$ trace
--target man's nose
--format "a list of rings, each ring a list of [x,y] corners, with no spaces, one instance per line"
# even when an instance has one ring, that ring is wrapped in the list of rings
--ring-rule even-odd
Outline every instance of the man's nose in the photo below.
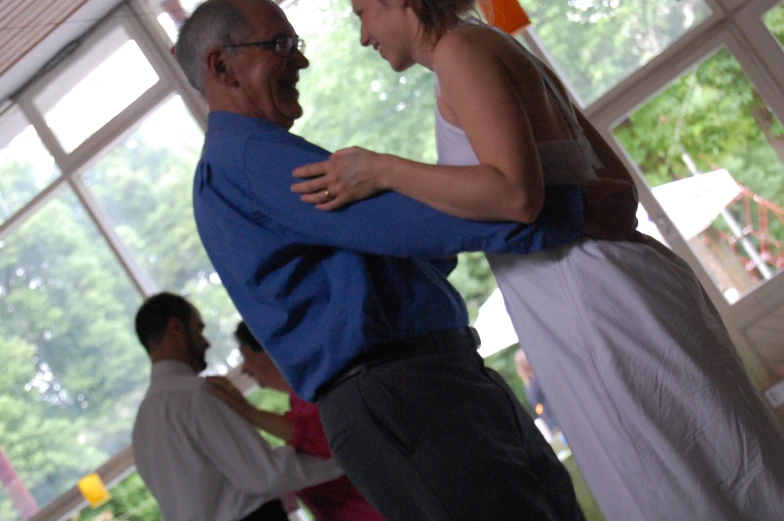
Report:
[[[309,61],[301,50],[296,49],[291,57],[291,63],[298,69],[303,69],[309,67]]]

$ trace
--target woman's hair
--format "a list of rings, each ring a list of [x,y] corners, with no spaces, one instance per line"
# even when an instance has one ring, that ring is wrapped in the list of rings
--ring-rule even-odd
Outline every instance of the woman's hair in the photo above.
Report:
[[[476,0],[408,0],[408,3],[419,19],[423,27],[425,37],[440,37],[451,29],[461,18],[465,14],[470,12],[476,8]]]
[[[263,346],[257,341],[244,321],[243,321],[238,324],[234,335],[236,339],[240,344],[244,344],[251,348],[252,351],[259,352],[263,352],[264,350]]]

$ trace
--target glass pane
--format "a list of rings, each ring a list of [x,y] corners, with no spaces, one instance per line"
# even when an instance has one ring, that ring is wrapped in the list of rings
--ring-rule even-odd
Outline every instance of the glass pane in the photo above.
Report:
[[[192,209],[192,186],[194,173],[203,142],[203,134],[179,97],[174,97],[146,118],[134,132],[102,158],[83,177],[84,184],[91,189],[110,217],[115,229],[159,288],[184,294],[199,308],[207,324],[206,335],[213,345],[207,354],[212,370],[222,372],[238,363],[238,353],[232,335],[239,317],[204,251],[196,229]]]
[[[778,40],[781,45],[784,46],[784,4],[779,4],[768,12],[764,17],[763,20],[765,24],[771,32]]]
[[[35,104],[44,115],[47,124],[52,130],[66,152],[70,152],[122,111],[158,81],[157,75],[136,43],[131,39],[123,28],[117,27],[40,93],[35,100]]]
[[[305,114],[295,125],[292,131],[330,150],[356,145],[413,159],[431,162],[436,161],[434,126],[434,87],[432,73],[423,67],[414,67],[402,74],[396,73],[371,49],[362,48],[359,43],[359,24],[347,0],[301,0],[284,9],[297,33],[306,40],[310,67],[300,73],[299,89]]]
[[[17,486],[0,499],[0,512],[4,521],[18,518],[31,495],[37,507],[43,507],[75,484],[78,479],[127,447],[137,406],[147,388],[149,360],[135,338],[131,320],[141,298],[120,267],[95,227],[72,193],[64,190],[0,244],[0,356],[3,366],[0,376],[0,439],[8,464],[18,476]]]
[[[184,21],[203,0],[148,0],[147,2],[151,12],[157,14],[156,18],[158,22],[164,30],[172,43],[176,42],[178,32],[179,28]]]
[[[111,498],[107,503],[100,507],[93,509],[88,506],[68,519],[70,521],[111,521],[115,520],[132,521],[164,521],[156,501],[145,485],[138,473],[134,472],[113,486],[109,491]]]
[[[665,90],[636,111],[614,129],[615,135],[639,166],[656,197],[729,301],[733,302],[784,267],[784,133],[784,128],[747,78],[730,52],[722,49],[675,81]]]
[[[15,106],[0,118],[0,225],[44,188],[59,175],[59,170],[35,131]]]
[[[587,0],[552,2],[545,0],[531,0],[523,3],[531,18],[532,26],[568,81],[578,94],[584,105],[588,105],[661,53],[692,28],[708,17],[712,13],[704,0],[633,0],[627,1],[613,0],[598,2]]]

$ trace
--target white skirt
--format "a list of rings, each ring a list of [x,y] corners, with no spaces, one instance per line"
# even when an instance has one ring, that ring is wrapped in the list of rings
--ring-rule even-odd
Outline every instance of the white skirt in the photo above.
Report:
[[[662,245],[584,240],[555,250],[528,255],[492,255],[488,257],[520,341],[587,482],[607,521],[784,521],[784,431],[759,397],[746,373],[720,317],[688,265]]]

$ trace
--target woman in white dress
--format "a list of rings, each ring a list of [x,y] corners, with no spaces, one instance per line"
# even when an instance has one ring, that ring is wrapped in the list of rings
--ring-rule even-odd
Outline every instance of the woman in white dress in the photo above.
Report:
[[[488,256],[512,321],[584,475],[607,521],[784,521],[784,431],[761,401],[742,366],[720,317],[687,264],[657,242],[607,242],[587,238],[553,250],[529,255]],[[399,72],[417,63],[435,71],[437,84],[436,127],[439,165],[426,165],[353,147],[337,152],[330,160],[298,169],[294,176],[309,179],[294,186],[304,201],[331,211],[385,189],[397,191],[452,215],[470,219],[533,222],[542,206],[545,184],[575,183],[598,176],[632,182],[628,170],[591,124],[573,107],[555,76],[510,36],[472,19],[460,22],[460,15],[471,8],[471,0],[353,0],[354,11],[361,20],[361,44],[372,46]]]

